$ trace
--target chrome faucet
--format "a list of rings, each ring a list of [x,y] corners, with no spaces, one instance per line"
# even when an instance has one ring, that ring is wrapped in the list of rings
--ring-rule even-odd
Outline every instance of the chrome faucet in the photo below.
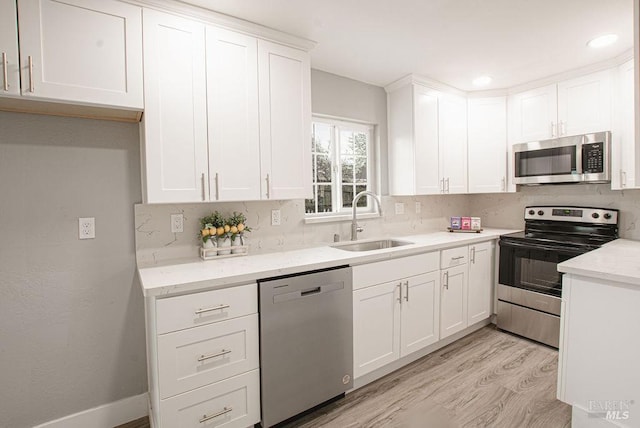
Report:
[[[368,195],[372,197],[376,201],[378,208],[379,215],[382,216],[382,209],[381,202],[378,196],[374,193],[370,191],[363,191],[355,195],[352,202],[352,213],[351,236],[351,241],[357,240],[357,233],[363,231],[363,228],[358,226],[357,221],[356,215],[357,203],[361,197]]]

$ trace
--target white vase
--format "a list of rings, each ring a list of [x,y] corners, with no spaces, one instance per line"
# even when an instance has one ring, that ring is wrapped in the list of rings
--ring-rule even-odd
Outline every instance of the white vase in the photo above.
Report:
[[[222,238],[222,237],[218,239],[217,247],[218,247],[217,255],[227,255],[231,253],[231,239],[227,237]]]
[[[213,238],[210,238],[202,243],[203,248],[208,249],[215,248],[215,242]]]
[[[236,235],[233,240],[232,242],[232,246],[237,247],[246,245],[246,238],[242,235]],[[234,248],[230,251],[234,254],[241,254],[246,252],[248,250],[245,248]]]

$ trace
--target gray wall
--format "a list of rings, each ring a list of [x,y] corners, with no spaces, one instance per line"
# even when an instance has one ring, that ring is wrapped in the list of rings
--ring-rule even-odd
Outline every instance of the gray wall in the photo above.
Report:
[[[312,70],[311,78],[312,110],[313,114],[324,114],[349,119],[354,119],[371,123],[378,125],[376,131],[378,142],[377,162],[379,169],[379,194],[388,195],[387,138],[388,134],[387,127],[387,108],[386,93],[383,88],[318,70]]]
[[[143,300],[136,277],[134,242],[134,203],[141,201],[138,125],[81,119],[64,118],[0,112],[0,298],[0,427],[27,427],[147,391]],[[92,240],[78,240],[78,217],[96,217],[96,238]]]

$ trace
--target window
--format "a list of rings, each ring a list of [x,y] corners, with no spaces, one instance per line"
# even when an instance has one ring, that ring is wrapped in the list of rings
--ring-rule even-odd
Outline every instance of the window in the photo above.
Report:
[[[313,122],[312,152],[313,188],[313,199],[305,199],[305,211],[308,216],[324,216],[328,214],[351,213],[353,197],[358,193],[365,190],[372,190],[372,142],[373,126],[357,123],[314,117]],[[361,198],[356,206],[359,211],[370,211],[370,205],[369,198]]]

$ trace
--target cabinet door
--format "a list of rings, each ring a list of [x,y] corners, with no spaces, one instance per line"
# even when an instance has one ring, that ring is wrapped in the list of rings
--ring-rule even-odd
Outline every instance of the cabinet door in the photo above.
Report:
[[[468,100],[468,169],[469,193],[494,193],[507,191],[507,130],[506,97],[493,97],[491,98],[473,98]]]
[[[491,306],[492,292],[494,285],[494,277],[493,273],[494,267],[494,242],[485,242],[469,246],[469,262],[468,301],[467,324],[471,325],[488,318],[491,314]]]
[[[142,48],[142,29],[141,8],[118,1],[108,0],[19,0],[18,5],[22,95],[43,98],[141,109],[143,105]],[[169,57],[171,61],[164,61],[163,65],[172,63],[178,59]]]
[[[440,289],[440,275],[438,270],[430,273],[411,277],[402,282],[401,322],[400,355],[402,357],[436,342],[439,338],[439,311]]]
[[[399,338],[400,332],[400,281],[395,281],[353,291],[354,365],[354,379],[359,377],[398,359],[400,354],[400,342]]]
[[[462,330],[467,327],[467,283],[468,267],[466,264],[454,267],[442,271],[441,276],[440,325],[440,340]]]
[[[438,110],[439,102],[437,92],[419,85],[414,85],[414,133],[415,159],[411,161],[415,166],[415,184],[416,194],[421,195],[438,194],[442,192],[442,188],[440,184],[439,147],[439,135]],[[398,165],[399,168],[407,168],[403,165]]]
[[[262,185],[262,199],[303,199],[312,197],[311,133],[310,66],[309,53],[270,42],[258,40],[259,95],[260,135]]]
[[[466,98],[447,94],[441,96],[439,102],[439,137],[440,159],[440,178],[444,180],[444,193],[467,193],[467,109]]]
[[[634,60],[630,60],[619,67],[618,72],[618,80],[616,96],[614,120],[612,136],[611,183],[612,189],[617,190],[636,187],[635,182],[635,155],[636,151],[635,128],[635,114],[634,91],[635,86],[634,65]]]
[[[20,95],[18,42],[16,5],[15,0],[0,0],[0,55],[2,55],[0,69],[2,76],[0,82],[0,95]]]
[[[209,138],[210,200],[233,201],[260,200],[260,161],[258,100],[257,39],[237,33],[208,26],[206,32],[207,56],[207,90]]]
[[[146,202],[152,203],[169,202],[194,202],[207,200],[205,184],[208,174],[207,147],[207,119],[205,57],[205,30],[202,24],[171,15],[145,9],[144,13],[145,67],[145,112],[143,120],[144,158],[146,165]]]
[[[607,70],[591,74],[574,79],[558,83],[558,132],[560,136],[575,135],[594,132],[611,130],[611,111],[612,107],[611,70]]]
[[[513,95],[509,99],[509,140],[510,144],[542,140],[558,136],[557,121],[557,86],[554,84]]]

